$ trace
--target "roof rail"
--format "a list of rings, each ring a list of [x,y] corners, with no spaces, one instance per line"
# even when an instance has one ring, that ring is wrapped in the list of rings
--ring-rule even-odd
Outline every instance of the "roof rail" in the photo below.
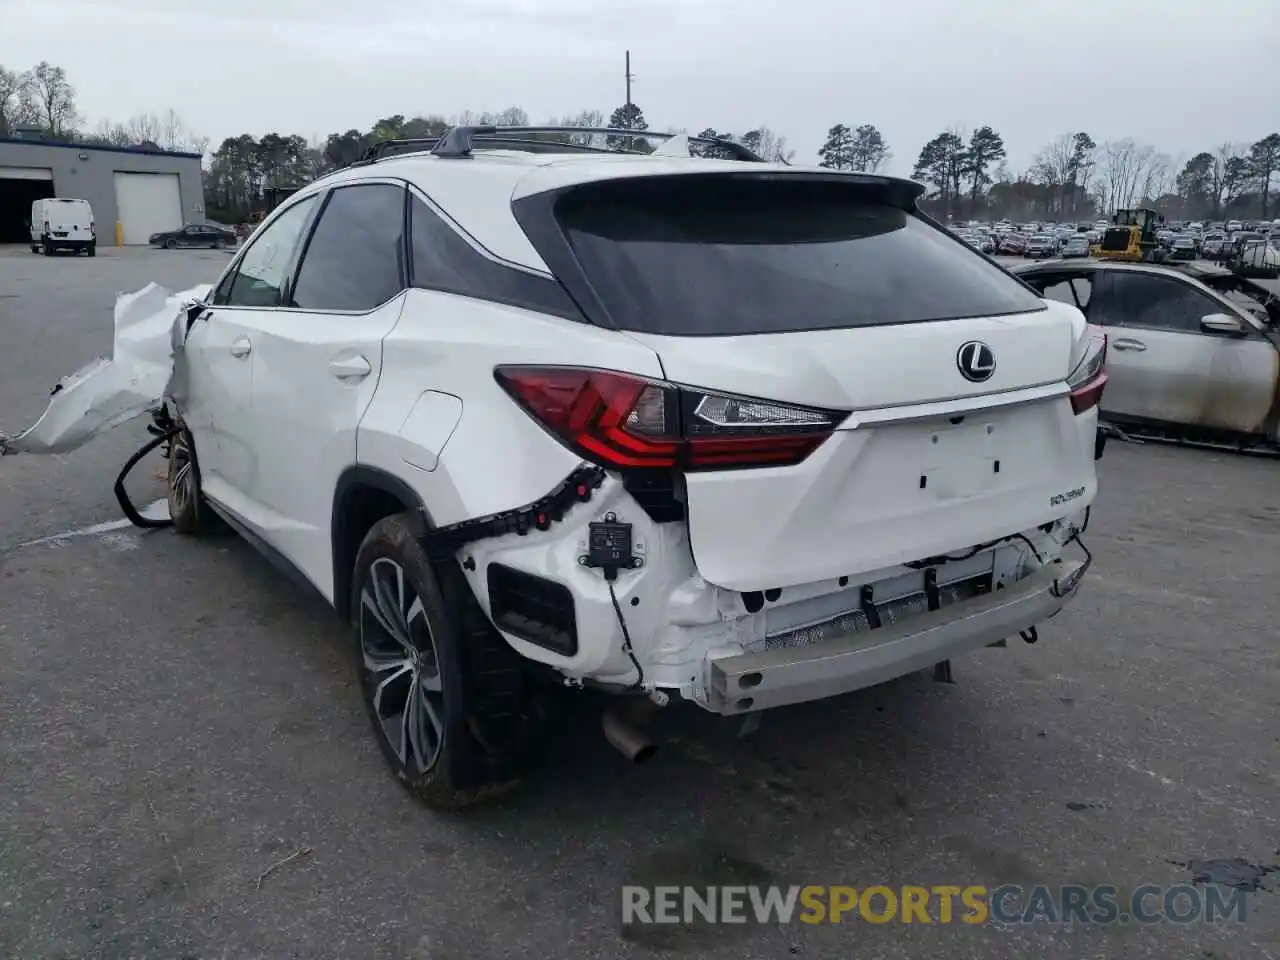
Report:
[[[430,138],[393,139],[378,140],[374,143],[364,152],[359,160],[350,165],[376,162],[380,159],[394,147],[404,147],[415,146],[425,150],[433,149],[442,138],[432,137]]]
[[[549,152],[561,145],[568,153],[585,151],[647,155],[646,151],[623,147],[609,149],[592,147],[584,144],[531,139],[531,135],[550,134],[581,136],[602,135],[615,140],[648,139],[672,140],[680,137],[689,144],[695,143],[716,148],[739,160],[750,162],[764,162],[762,158],[744,145],[730,140],[671,133],[608,127],[475,125],[454,127],[438,138],[392,139],[379,141],[370,146],[356,163],[373,163],[391,153],[410,146],[429,151],[439,157],[456,158],[468,157],[477,145],[495,146],[537,147],[543,152]]]

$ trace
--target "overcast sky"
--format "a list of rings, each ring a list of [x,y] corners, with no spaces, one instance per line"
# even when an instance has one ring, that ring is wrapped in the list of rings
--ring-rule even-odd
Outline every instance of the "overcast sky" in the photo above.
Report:
[[[88,124],[171,107],[215,145],[228,135],[274,131],[320,138],[334,130],[367,129],[377,117],[524,107],[534,122],[592,107],[608,112],[624,101],[623,50],[632,50],[635,100],[653,129],[712,127],[740,132],[765,123],[787,137],[800,162],[812,162],[828,128],[836,122],[877,124],[893,151],[892,172],[908,174],[922,143],[950,124],[967,129],[989,123],[1004,136],[1012,170],[1025,168],[1041,145],[1061,132],[1086,130],[1098,141],[1130,135],[1180,158],[1227,140],[1254,141],[1280,125],[1280,0],[857,0],[141,0],[0,0],[0,65],[21,70],[44,58],[66,68]]]

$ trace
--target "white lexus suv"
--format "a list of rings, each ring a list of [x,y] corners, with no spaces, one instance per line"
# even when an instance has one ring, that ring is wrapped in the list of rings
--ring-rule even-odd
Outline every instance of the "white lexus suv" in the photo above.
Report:
[[[179,430],[170,450],[170,514],[183,533],[222,520],[319,590],[354,628],[364,697],[385,756],[402,782],[432,806],[459,807],[517,780],[539,752],[550,687],[595,688],[651,706],[682,698],[720,715],[739,715],[864,688],[1020,634],[1027,640],[1075,594],[1088,562],[1065,558],[1096,494],[1095,443],[1107,341],[1073,306],[1041,300],[1029,287],[916,211],[921,186],[895,178],[766,164],[736,145],[671,135],[655,150],[623,151],[548,140],[535,128],[456,128],[435,143],[392,143],[300,190],[255,230],[190,322],[169,414]],[[605,723],[612,740],[634,759],[649,753],[644,731],[616,710]]]

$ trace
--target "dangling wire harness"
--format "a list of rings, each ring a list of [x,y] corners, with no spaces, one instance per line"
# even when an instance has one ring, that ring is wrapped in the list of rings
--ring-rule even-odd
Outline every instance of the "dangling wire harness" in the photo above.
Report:
[[[117,477],[113,488],[116,499],[127,519],[136,526],[146,529],[156,529],[172,526],[172,518],[148,518],[138,511],[129,496],[125,487],[125,480],[139,462],[159,447],[166,445],[165,456],[170,454],[172,441],[185,429],[174,422],[162,405],[152,411],[153,423],[146,428],[153,435],[153,439],[149,441],[127,460]]]

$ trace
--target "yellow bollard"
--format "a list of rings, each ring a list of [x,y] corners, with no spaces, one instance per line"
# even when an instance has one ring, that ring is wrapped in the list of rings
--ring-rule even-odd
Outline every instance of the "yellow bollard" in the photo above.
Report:
[[[123,246],[123,226],[121,222],[117,221],[115,225],[115,245],[119,247]]]

